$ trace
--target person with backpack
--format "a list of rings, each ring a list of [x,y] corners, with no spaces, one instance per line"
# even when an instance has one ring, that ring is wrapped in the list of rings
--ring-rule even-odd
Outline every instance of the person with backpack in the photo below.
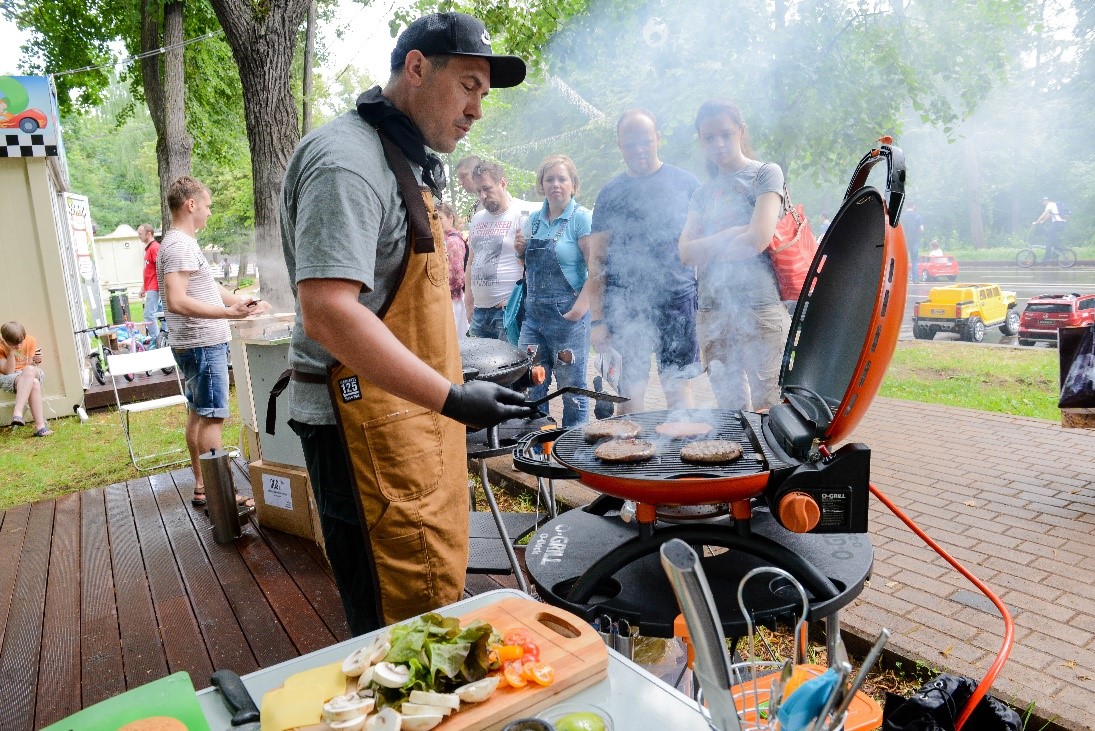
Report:
[[[781,299],[775,271],[768,251],[783,205],[784,177],[779,165],[756,160],[740,110],[732,101],[716,99],[705,102],[697,113],[695,124],[711,180],[695,190],[679,245],[682,262],[696,268],[699,285],[698,331],[702,356],[720,409],[764,410],[780,401],[779,377],[782,355],[790,324],[789,314]]]
[[[1057,203],[1044,196],[1042,200],[1044,208],[1040,217],[1034,221],[1032,225],[1047,224],[1046,235],[1046,248],[1044,262],[1050,262],[1051,256],[1055,255],[1057,245],[1065,224],[1065,219],[1061,214]]]

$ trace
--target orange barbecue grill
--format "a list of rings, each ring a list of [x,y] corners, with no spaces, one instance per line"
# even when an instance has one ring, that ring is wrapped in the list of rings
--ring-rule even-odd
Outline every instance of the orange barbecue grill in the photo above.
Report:
[[[794,575],[811,594],[811,615],[827,616],[855,598],[869,574],[874,554],[866,537],[870,451],[864,444],[837,445],[850,434],[866,412],[883,379],[900,332],[908,278],[907,253],[899,221],[904,194],[905,170],[903,153],[886,139],[858,164],[843,201],[819,247],[794,312],[781,368],[782,401],[765,413],[722,410],[656,411],[618,417],[640,423],[643,437],[657,444],[653,459],[625,465],[598,460],[580,428],[528,435],[514,451],[515,468],[540,476],[575,478],[606,495],[580,515],[564,514],[541,529],[525,552],[529,570],[545,598],[592,618],[606,607],[641,621],[645,633],[670,636],[676,609],[671,592],[659,591],[656,553],[661,545],[675,536],[691,543],[732,549],[723,580],[730,581],[759,562],[779,566]],[[702,438],[728,438],[743,445],[743,457],[724,465],[697,465],[680,461],[681,440],[657,434],[656,426],[669,421],[707,422],[713,430]],[[791,604],[766,591],[770,598],[752,597],[749,604],[773,616],[788,611]],[[886,165],[883,191],[866,185],[868,174],[879,162]],[[626,500],[637,504],[635,525],[626,525],[615,518]],[[655,594],[669,594],[670,604],[664,617],[651,605]],[[729,631],[741,619],[730,605],[719,607]],[[719,582],[719,567],[708,566],[708,576]]]

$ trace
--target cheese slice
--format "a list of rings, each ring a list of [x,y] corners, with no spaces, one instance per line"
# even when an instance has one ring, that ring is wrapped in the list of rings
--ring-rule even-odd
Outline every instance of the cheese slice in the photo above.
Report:
[[[322,705],[332,698],[346,692],[347,680],[341,669],[341,661],[332,664],[295,674],[286,679],[282,688],[267,692],[263,697],[260,714],[262,731],[284,731],[322,723]]]

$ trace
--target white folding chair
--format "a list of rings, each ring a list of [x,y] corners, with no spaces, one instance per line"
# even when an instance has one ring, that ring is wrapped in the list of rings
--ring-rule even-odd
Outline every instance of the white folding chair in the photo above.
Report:
[[[123,429],[133,464],[140,471],[147,471],[190,461],[186,446],[168,451],[138,456],[135,452],[130,418],[132,414],[181,405],[185,405],[186,401],[180,376],[170,348],[159,348],[140,352],[107,355],[107,364]],[[180,393],[170,396],[123,404],[118,389],[118,381],[128,375],[155,371],[162,369],[171,369]],[[175,459],[159,460],[184,452],[182,457]]]

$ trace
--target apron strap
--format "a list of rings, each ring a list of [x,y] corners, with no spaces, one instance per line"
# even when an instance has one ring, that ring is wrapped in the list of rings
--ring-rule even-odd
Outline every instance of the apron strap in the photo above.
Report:
[[[279,376],[270,392],[268,399],[265,429],[267,434],[274,435],[276,431],[276,418],[277,400],[289,385],[290,380],[307,383],[326,384],[325,376],[290,369],[286,369]]]
[[[427,190],[419,185],[405,156],[395,143],[382,131],[378,130],[388,166],[396,177],[400,193],[404,200],[408,221],[408,229],[414,233],[414,252],[421,254],[435,252],[435,244],[427,210],[420,191]]]

